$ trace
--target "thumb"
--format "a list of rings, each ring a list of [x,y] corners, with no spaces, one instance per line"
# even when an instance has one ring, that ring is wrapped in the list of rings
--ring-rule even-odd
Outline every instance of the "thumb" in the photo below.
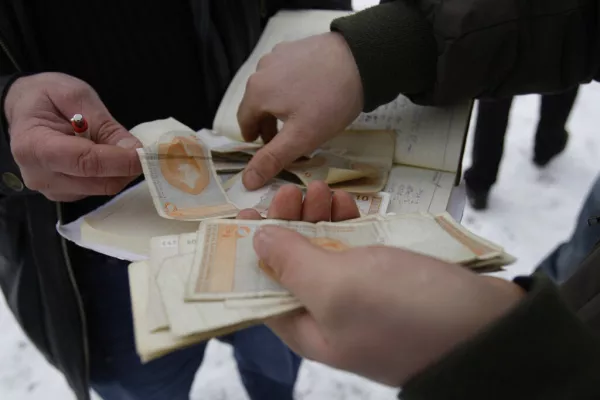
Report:
[[[245,187],[249,190],[254,190],[261,187],[273,178],[287,166],[302,156],[314,150],[318,144],[313,147],[310,138],[312,135],[299,129],[293,120],[288,120],[284,125],[280,132],[274,136],[272,140],[259,149],[250,161],[244,171],[242,181]]]
[[[94,121],[90,121],[90,133],[92,140],[98,144],[114,145],[126,149],[134,149],[143,147],[142,143],[133,135],[107,113],[98,123],[94,124]]]
[[[304,304],[309,307],[313,303],[317,301],[318,293],[324,292],[318,288],[320,284],[325,284],[331,280],[327,278],[333,275],[335,264],[331,258],[336,256],[327,252],[321,248],[313,244],[304,236],[296,232],[281,227],[265,225],[259,228],[254,237],[254,248],[259,258],[272,275],[281,285],[287,289]]]

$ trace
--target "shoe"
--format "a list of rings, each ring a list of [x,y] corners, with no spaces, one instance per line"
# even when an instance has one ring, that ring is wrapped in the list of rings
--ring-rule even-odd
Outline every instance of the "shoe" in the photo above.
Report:
[[[483,191],[475,191],[471,189],[467,186],[466,190],[467,198],[472,208],[476,210],[483,210],[487,209],[488,205],[489,190]]]
[[[567,131],[563,130],[564,134],[560,137],[558,141],[552,142],[552,146],[547,145],[543,146],[536,141],[534,151],[533,163],[539,167],[542,168],[548,165],[550,161],[558,155],[563,152],[566,147],[568,140],[569,135]]]

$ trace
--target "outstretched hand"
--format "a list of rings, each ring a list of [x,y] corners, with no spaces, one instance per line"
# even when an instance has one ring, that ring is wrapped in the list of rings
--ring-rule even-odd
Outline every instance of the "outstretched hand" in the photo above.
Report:
[[[479,276],[464,268],[404,250],[380,246],[361,247],[339,252],[332,252],[313,244],[299,233],[277,226],[262,226],[254,236],[254,247],[260,259],[271,268],[275,278],[305,306],[305,312],[274,318],[267,322],[268,326],[297,353],[307,358],[356,373],[392,386],[400,386],[413,376],[441,358],[459,344],[474,336],[485,327],[509,311],[523,296],[522,290],[513,283],[495,278]],[[303,202],[301,192],[293,186],[282,188],[275,198],[269,212],[269,218],[303,220],[313,222],[324,220],[338,221],[359,216],[356,206],[349,195],[337,192],[332,199],[323,183],[312,183]],[[240,218],[260,218],[254,210],[240,212]]]

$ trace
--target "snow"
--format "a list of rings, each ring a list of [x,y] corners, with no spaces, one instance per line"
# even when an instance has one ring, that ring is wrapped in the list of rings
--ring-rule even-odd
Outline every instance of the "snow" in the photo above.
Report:
[[[538,116],[539,96],[522,96],[514,101],[499,180],[490,197],[490,209],[484,212],[477,212],[469,208],[465,210],[463,224],[474,232],[501,245],[519,260],[501,275],[506,278],[529,273],[541,259],[559,243],[570,236],[574,221],[588,189],[598,171],[600,148],[600,136],[597,132],[600,122],[600,85],[593,83],[582,88],[568,125],[572,136],[565,152],[544,170],[539,170],[531,163],[533,136]],[[24,335],[6,306],[4,298],[0,295],[0,399],[15,400],[74,399],[63,377],[45,361]],[[304,400],[330,399],[335,400],[394,400],[396,390],[306,360],[302,366],[297,386],[297,398]],[[198,372],[191,394],[191,399],[247,400],[229,346],[212,340],[208,347],[203,365]],[[463,163],[466,168],[470,163],[471,135]],[[358,9],[373,3],[374,0],[354,1]]]

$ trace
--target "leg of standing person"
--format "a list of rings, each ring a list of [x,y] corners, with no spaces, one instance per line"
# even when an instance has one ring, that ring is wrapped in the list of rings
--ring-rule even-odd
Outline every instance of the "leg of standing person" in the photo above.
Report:
[[[269,329],[262,324],[221,338],[221,340],[231,344],[234,348],[234,354],[243,383],[251,400],[292,400],[295,385],[302,359],[291,350]]]
[[[560,245],[550,254],[546,258],[538,267],[557,283],[561,283],[568,279],[595,245],[600,239],[600,221],[594,220],[600,217],[600,175],[598,175],[595,181],[589,190],[588,195],[579,213],[574,231],[569,240]]]
[[[500,163],[503,154],[504,140],[512,101],[512,97],[498,100],[478,100],[478,113],[472,155],[472,165],[464,174],[469,202],[476,209],[487,209],[487,202],[490,189],[496,181]]]
[[[566,129],[566,124],[576,99],[579,87],[578,86],[564,93],[543,95],[541,101],[540,118],[535,138],[533,163],[541,167],[546,166],[551,160],[565,149],[568,139],[568,133]]]
[[[96,253],[81,250],[76,253],[84,252],[78,258],[77,279],[85,309],[90,359],[90,378],[92,388],[105,400],[187,400],[196,374],[204,356],[206,342],[176,351],[144,364],[141,361],[136,351],[127,267],[128,263]]]

